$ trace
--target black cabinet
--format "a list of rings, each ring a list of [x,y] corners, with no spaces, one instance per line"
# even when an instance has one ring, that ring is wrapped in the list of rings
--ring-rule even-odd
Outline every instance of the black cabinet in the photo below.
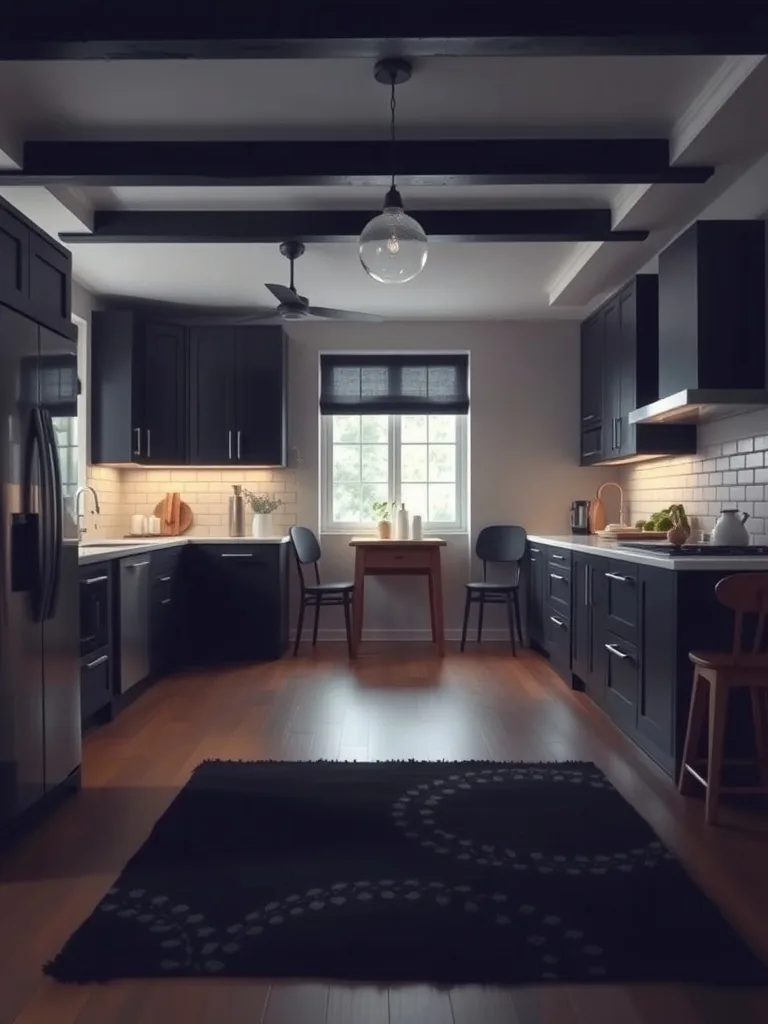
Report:
[[[93,463],[127,463],[180,465],[186,462],[187,411],[185,330],[181,325],[150,322],[132,311],[96,311],[92,318],[91,361],[91,446]]]
[[[0,303],[29,316],[37,322],[69,338],[76,338],[76,330],[71,323],[71,253],[57,242],[40,232],[34,224],[0,199]]]
[[[696,429],[694,425],[666,424],[629,424],[629,413],[659,398],[659,279],[653,275],[638,275],[582,325],[581,338],[582,411],[581,424],[581,464],[618,463],[642,455],[691,454],[696,452]]]
[[[604,708],[611,718],[623,729],[632,735],[636,731],[637,717],[639,663],[637,647],[607,629],[600,637],[605,654],[600,654],[605,667],[604,690]]]
[[[544,627],[545,593],[544,585],[546,568],[548,560],[548,549],[539,544],[529,544],[528,549],[527,584],[527,630],[529,642],[540,649],[544,648],[545,640]]]
[[[202,663],[234,662],[277,659],[285,652],[288,639],[288,544],[195,544],[185,550],[183,587],[189,598],[183,654],[188,661]]]
[[[638,565],[625,560],[610,559],[603,557],[602,561],[603,575],[605,582],[606,599],[605,606],[605,628],[630,641],[635,641],[638,633]]]
[[[192,328],[190,336],[190,394],[191,428],[190,463],[200,465],[243,465],[282,466],[286,464],[287,446],[286,419],[286,346],[281,328],[245,328],[225,326]]]
[[[95,717],[110,710],[113,694],[113,623],[114,619],[112,562],[105,562],[80,567],[79,573],[80,671],[81,719],[84,724],[89,724]]]
[[[179,662],[179,651],[184,638],[183,591],[180,585],[180,561],[184,547],[180,546],[152,552],[150,566],[150,676],[156,678],[173,671]]]
[[[596,641],[601,634],[601,625],[604,621],[606,612],[604,567],[607,560],[599,556],[593,556],[580,552],[574,552],[572,574],[571,636],[572,650],[571,668],[574,686],[581,686],[595,702],[602,706],[603,702],[604,680],[603,664],[601,653],[596,647]]]

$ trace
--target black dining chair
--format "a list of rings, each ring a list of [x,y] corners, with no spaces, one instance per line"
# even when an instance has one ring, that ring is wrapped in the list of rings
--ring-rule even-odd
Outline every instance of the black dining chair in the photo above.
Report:
[[[353,582],[321,583],[318,563],[321,557],[321,547],[313,531],[307,527],[293,526],[289,532],[293,548],[296,558],[301,590],[299,612],[293,654],[297,655],[302,636],[305,608],[314,606],[315,614],[312,643],[314,648],[317,642],[320,606],[343,606],[349,655],[352,657],[351,617],[350,611],[354,588]],[[313,565],[315,582],[306,582],[304,574],[304,566]]]
[[[483,582],[467,582],[461,645],[462,652],[465,648],[471,604],[479,603],[477,642],[481,642],[485,604],[506,604],[507,608],[510,638],[513,654],[516,656],[515,625],[522,645],[522,633],[519,601],[520,565],[526,550],[527,535],[524,527],[513,525],[496,525],[482,529],[477,538],[475,553],[483,564]],[[512,579],[505,582],[488,582],[488,563],[513,563]]]

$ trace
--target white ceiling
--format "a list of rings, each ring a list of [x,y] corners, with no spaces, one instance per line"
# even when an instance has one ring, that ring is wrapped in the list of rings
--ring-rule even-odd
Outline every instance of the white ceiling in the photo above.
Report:
[[[402,319],[580,317],[604,295],[645,264],[680,226],[695,216],[768,149],[768,120],[753,116],[768,103],[768,63],[756,58],[702,57],[599,57],[591,58],[437,58],[418,61],[411,81],[398,89],[398,123],[404,136],[423,138],[522,137],[668,137],[680,162],[714,162],[719,172],[707,186],[550,186],[404,187],[405,204],[412,209],[595,206],[612,209],[615,226],[646,228],[652,232],[648,243],[564,244],[432,244],[426,270],[408,285],[389,287],[373,283],[360,268],[354,244],[310,245],[297,267],[298,289],[316,304],[362,310]],[[19,160],[24,139],[280,139],[387,138],[388,93],[373,80],[371,61],[296,61],[0,62],[0,167]],[[73,244],[75,278],[98,294],[170,302],[243,307],[272,305],[263,281],[287,282],[287,266],[274,245]],[[51,233],[89,230],[94,209],[379,209],[382,190],[363,187],[148,187],[92,188],[74,184],[63,188],[1,187],[0,193]]]

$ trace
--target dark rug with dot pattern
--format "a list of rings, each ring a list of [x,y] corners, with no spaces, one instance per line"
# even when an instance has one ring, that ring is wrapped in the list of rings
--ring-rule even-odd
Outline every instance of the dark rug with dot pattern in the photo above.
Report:
[[[195,772],[101,902],[45,971],[60,981],[87,982],[119,978],[189,976],[296,977],[449,983],[527,983],[652,981],[764,984],[768,973],[641,818],[592,763],[369,763],[205,762]]]

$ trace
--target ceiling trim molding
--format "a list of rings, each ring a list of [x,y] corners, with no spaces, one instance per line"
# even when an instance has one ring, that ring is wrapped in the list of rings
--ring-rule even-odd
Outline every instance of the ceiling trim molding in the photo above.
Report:
[[[0,185],[57,185],[135,186],[248,184],[258,186],[388,185],[392,154],[389,139],[349,141],[38,141],[25,143],[23,171],[0,173]],[[398,183],[416,185],[545,184],[703,183],[715,172],[713,167],[670,167],[667,139],[526,139],[403,140],[397,143]]]
[[[89,234],[65,233],[60,236],[65,244],[152,243],[222,243],[243,242],[266,243],[295,239],[314,242],[355,242],[371,216],[371,212],[358,210],[218,211],[96,211],[93,220],[93,232]],[[612,231],[610,209],[545,209],[408,210],[409,214],[421,223],[431,242],[521,242],[644,241],[648,231]]]
[[[187,0],[180,19],[178,0],[138,0],[98,5],[89,0],[69,0],[65,7],[51,5],[49,0],[27,0],[4,17],[0,59],[27,60],[336,58],[398,56],[547,56],[625,54],[749,54],[768,51],[768,11],[766,5],[749,0],[729,0],[728,4],[698,4],[693,18],[689,6],[654,0],[628,5],[582,4],[575,8],[571,0],[550,0],[545,4],[502,4],[495,0],[476,0],[471,4],[442,4],[395,0],[380,6],[362,4],[357,0],[335,0],[331,18],[327,7],[312,0],[294,0],[292,4],[248,5],[239,0]]]
[[[590,261],[602,246],[603,242],[585,242],[577,248],[571,257],[567,260],[558,273],[547,286],[548,304],[553,307],[560,296],[579,273]]]

